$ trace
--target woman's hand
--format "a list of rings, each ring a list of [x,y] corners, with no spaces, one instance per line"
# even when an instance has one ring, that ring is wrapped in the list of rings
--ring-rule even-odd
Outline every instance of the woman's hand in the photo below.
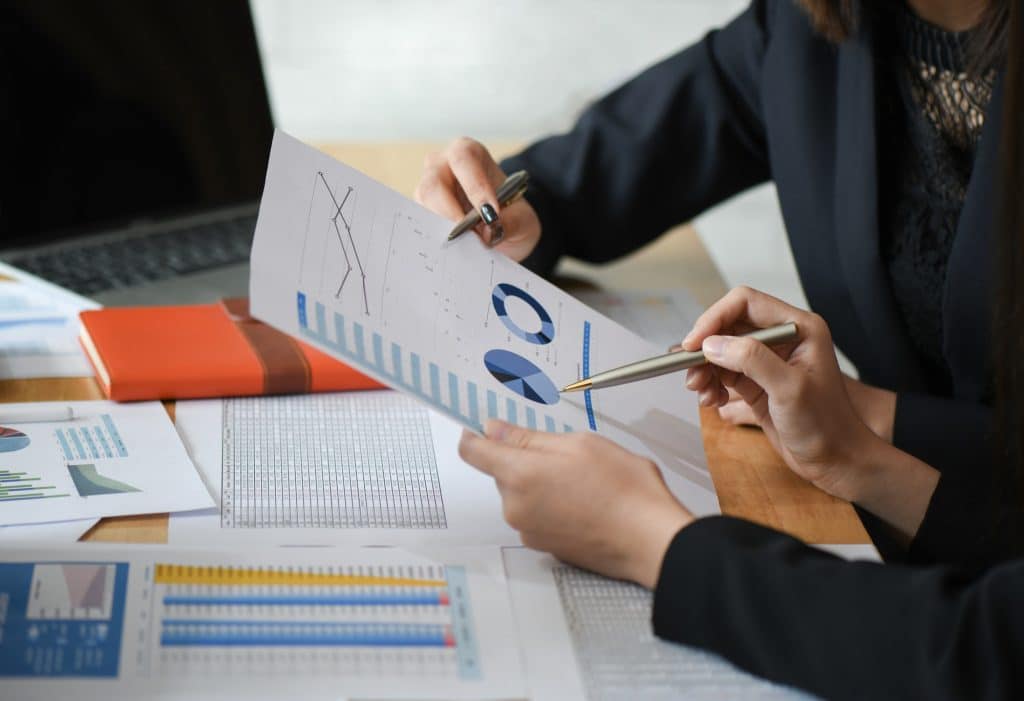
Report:
[[[503,208],[499,205],[496,190],[506,179],[506,175],[484,146],[477,141],[464,137],[454,141],[443,151],[431,154],[426,159],[423,173],[414,194],[416,200],[436,213],[456,221],[461,220],[467,211],[489,205],[498,216],[498,222],[492,225],[480,224],[475,229],[485,244],[492,245],[514,260],[521,261],[534,249],[541,235],[540,222],[534,209],[522,198]]]
[[[846,391],[855,411],[862,421],[880,438],[889,443],[892,443],[895,417],[896,396],[894,392],[868,385],[850,377],[844,373],[843,378]],[[735,425],[757,425],[752,410],[735,391],[729,390],[729,402],[719,407],[719,415],[726,421]]]
[[[499,421],[488,421],[485,438],[465,431],[459,446],[461,458],[494,478],[501,495],[505,520],[520,533],[525,546],[548,552],[563,560],[614,578],[629,579],[649,588],[655,587],[665,551],[676,533],[694,518],[669,492],[656,465],[593,433],[554,434],[527,430]]]
[[[681,345],[688,350],[702,348],[712,365],[688,371],[688,387],[700,392],[706,405],[725,405],[731,388],[749,406],[752,417],[793,471],[830,494],[859,504],[889,524],[905,543],[918,531],[940,476],[936,470],[878,437],[861,419],[848,397],[846,384],[839,369],[827,325],[819,316],[799,310],[763,293],[739,287],[707,310]],[[796,343],[771,348],[750,339],[730,335],[788,322],[796,322],[800,338]]]
[[[770,442],[794,472],[829,493],[852,501],[856,497],[854,461],[876,437],[853,409],[834,351],[831,336],[825,322],[818,316],[786,304],[766,294],[746,288],[736,288],[701,315],[682,345],[687,351],[702,348],[712,365],[688,371],[687,386],[700,393],[702,404],[724,406],[729,400],[728,387],[740,396],[749,409],[751,420],[763,429]],[[800,338],[796,343],[771,348],[737,334],[788,322],[796,322]]]

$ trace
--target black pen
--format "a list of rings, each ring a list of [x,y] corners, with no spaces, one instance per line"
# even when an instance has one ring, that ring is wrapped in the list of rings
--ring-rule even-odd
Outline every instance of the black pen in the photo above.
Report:
[[[529,177],[526,171],[517,171],[509,176],[496,191],[499,206],[504,207],[521,197],[527,189]],[[467,214],[455,227],[449,235],[447,240],[451,241],[481,223],[482,219],[479,211],[474,209]]]

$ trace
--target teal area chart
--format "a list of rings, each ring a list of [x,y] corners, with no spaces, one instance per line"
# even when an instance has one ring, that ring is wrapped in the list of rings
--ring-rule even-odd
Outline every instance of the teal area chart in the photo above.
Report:
[[[547,405],[556,404],[559,400],[559,391],[542,370],[526,359],[514,353],[500,349],[494,349],[485,353],[484,362],[489,373],[511,391],[531,401]]]
[[[68,464],[67,468],[71,477],[80,496],[84,497],[111,494],[119,494],[141,491],[135,487],[124,482],[101,475],[94,464]]]

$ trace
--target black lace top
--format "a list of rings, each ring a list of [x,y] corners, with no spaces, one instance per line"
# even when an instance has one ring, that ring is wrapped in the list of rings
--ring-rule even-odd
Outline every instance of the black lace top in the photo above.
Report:
[[[911,339],[921,357],[933,391],[949,391],[950,374],[943,352],[943,296],[947,264],[953,245],[978,142],[995,78],[994,70],[975,78],[966,72],[965,49],[968,34],[946,32],[918,18],[901,2],[896,10],[886,13],[878,71],[880,211],[881,249],[895,297]]]

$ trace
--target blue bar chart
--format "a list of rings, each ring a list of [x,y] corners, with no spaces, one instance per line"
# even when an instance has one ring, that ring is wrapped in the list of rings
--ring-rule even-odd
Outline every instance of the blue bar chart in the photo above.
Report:
[[[525,427],[549,431],[572,432],[574,427],[550,415],[539,414],[536,409],[511,397],[500,398],[494,389],[480,389],[476,382],[466,380],[433,362],[424,361],[418,353],[405,351],[399,344],[387,341],[379,333],[373,333],[368,354],[365,341],[366,331],[360,322],[347,320],[341,313],[333,312],[328,323],[328,311],[322,303],[308,298],[304,292],[298,292],[296,298],[298,323],[302,336],[331,350],[355,366],[365,370],[413,394],[441,413],[482,432],[484,419],[495,418]],[[524,359],[509,353],[493,351],[486,360],[488,371],[496,378],[496,386],[516,387],[510,392],[527,398],[534,397],[541,405],[557,403],[557,390],[535,366],[526,367]],[[517,362],[525,367],[513,367]]]
[[[404,664],[402,654],[416,655],[417,650],[436,650],[435,663],[448,665],[451,672],[464,679],[480,678],[481,670],[466,573],[460,566],[393,567],[251,567],[198,566],[158,562],[153,569],[154,600],[158,603],[158,645],[166,651],[183,650],[191,660],[260,651],[269,655],[315,655],[327,648],[345,649],[371,656],[384,649],[394,651],[393,665]]]
[[[127,457],[128,452],[113,418],[107,413],[86,423],[55,429],[54,435],[66,459],[70,461],[79,460],[94,460]]]

